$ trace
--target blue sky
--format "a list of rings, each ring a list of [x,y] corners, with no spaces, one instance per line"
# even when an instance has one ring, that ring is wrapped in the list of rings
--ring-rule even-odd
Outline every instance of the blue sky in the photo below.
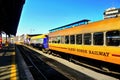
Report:
[[[113,7],[120,8],[120,0],[26,0],[25,5],[24,3],[23,9],[20,20],[17,32],[17,35],[28,34],[43,34],[48,33],[50,29],[56,28],[64,25],[78,21],[84,19],[88,19],[92,21],[92,22],[100,20],[104,19],[103,18],[103,12],[108,8]]]

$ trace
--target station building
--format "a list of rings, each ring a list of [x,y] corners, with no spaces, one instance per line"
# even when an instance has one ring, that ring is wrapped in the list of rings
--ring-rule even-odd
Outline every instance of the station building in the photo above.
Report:
[[[120,16],[120,8],[109,8],[105,10],[103,14],[104,14],[104,19],[106,19],[116,17]]]

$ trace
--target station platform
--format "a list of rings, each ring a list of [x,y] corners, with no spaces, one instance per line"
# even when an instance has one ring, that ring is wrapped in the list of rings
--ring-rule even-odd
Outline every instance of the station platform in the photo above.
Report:
[[[30,80],[30,78],[32,77],[28,76],[30,72],[29,73],[28,68],[26,68],[25,64],[22,58],[19,53],[19,52],[15,47],[15,45],[11,45],[7,46],[6,48],[6,46],[1,49],[0,52],[0,80]]]
[[[15,61],[15,49],[14,45],[9,45],[11,46],[6,46],[1,49],[0,52],[0,80],[14,80],[18,79],[17,74],[17,67]]]

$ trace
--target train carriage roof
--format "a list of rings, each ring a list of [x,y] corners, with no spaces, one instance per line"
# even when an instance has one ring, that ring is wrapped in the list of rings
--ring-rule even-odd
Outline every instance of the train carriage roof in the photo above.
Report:
[[[80,25],[87,24],[89,24],[87,23],[91,20],[85,19],[75,22],[74,22],[70,24],[69,24],[59,27],[49,30],[49,32],[54,32],[60,30],[66,29],[69,28]]]
[[[61,30],[60,30],[53,32],[49,33],[49,36],[53,36],[66,35],[76,34],[83,33],[88,33],[95,32],[106,31],[119,29],[120,31],[120,17],[115,17],[117,18],[111,18],[103,20],[102,20],[95,22],[89,23],[87,24],[74,27]]]
[[[41,39],[46,37],[46,34],[42,34],[44,35],[39,35],[31,37],[31,39],[37,39],[41,38]]]

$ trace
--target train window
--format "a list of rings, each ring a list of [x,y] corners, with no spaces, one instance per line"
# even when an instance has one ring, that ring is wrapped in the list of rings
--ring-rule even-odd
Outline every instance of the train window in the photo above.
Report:
[[[91,43],[91,34],[89,33],[85,34],[84,35],[84,44],[86,45],[90,45]]]
[[[54,37],[51,37],[52,43],[54,43]]]
[[[77,34],[76,37],[76,44],[82,44],[82,34]]]
[[[56,37],[52,37],[52,43],[57,43],[57,41]]]
[[[93,34],[93,44],[96,45],[103,45],[104,40],[103,36],[103,32],[97,32]]]
[[[59,36],[57,36],[57,43],[61,43],[60,42],[61,37]]]
[[[44,40],[40,38],[40,39],[37,40],[37,42],[42,44],[44,41]]]
[[[71,44],[75,44],[75,35],[70,35],[70,42]]]
[[[65,43],[68,44],[69,44],[69,36],[65,36]]]
[[[65,40],[64,36],[61,36],[61,43],[64,44]]]
[[[120,44],[120,31],[116,30],[112,31],[108,31],[106,34],[106,45],[111,46],[119,46]]]

